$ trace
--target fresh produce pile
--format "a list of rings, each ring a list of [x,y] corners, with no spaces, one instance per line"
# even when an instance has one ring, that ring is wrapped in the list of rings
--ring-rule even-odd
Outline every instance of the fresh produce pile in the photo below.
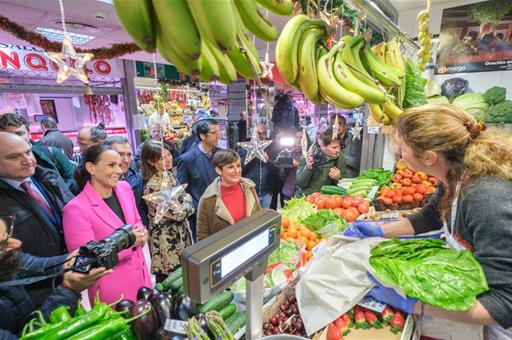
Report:
[[[396,165],[396,172],[392,177],[392,181],[391,185],[382,187],[376,200],[376,209],[381,211],[388,209],[394,210],[411,209],[422,206],[427,202],[429,195],[436,191],[437,179],[423,172],[415,172],[409,168],[405,161],[399,160]]]
[[[343,188],[345,188],[348,195],[360,195],[367,198],[369,194],[374,186],[378,186],[377,180],[372,178],[357,177],[355,178],[343,179],[339,181],[339,185]],[[388,182],[389,184],[389,179]]]
[[[184,73],[197,76],[202,81],[219,80],[224,83],[230,83],[237,79],[237,72],[248,79],[254,78],[251,67],[255,69],[257,74],[261,73],[258,51],[247,35],[249,31],[262,40],[269,41],[277,40],[278,30],[265,16],[260,10],[259,5],[278,15],[290,15],[294,9],[293,0],[237,0],[215,1],[208,0],[142,1],[135,1],[127,5],[124,0],[115,0],[113,4],[120,21],[125,29],[139,47],[151,52],[157,49],[162,56]]]
[[[445,243],[439,239],[423,239],[403,240],[393,239],[379,243],[371,252],[370,263],[376,278],[386,284],[400,287],[407,296],[416,298],[424,303],[444,309],[456,311],[469,310],[474,304],[477,296],[488,290],[487,282],[482,268],[471,252],[465,250],[461,251],[448,249]]]
[[[286,218],[290,221],[294,223],[298,223],[302,219],[307,217],[317,211],[316,205],[302,197],[293,197],[286,202],[284,207],[279,210],[280,215],[284,218]]]
[[[188,339],[207,340],[234,340],[235,338],[232,332],[224,321],[221,315],[217,312],[213,311],[197,317],[190,318],[187,323],[186,330]]]
[[[300,315],[294,290],[286,299],[284,303],[279,306],[279,312],[275,314],[267,321],[263,325],[263,334],[267,336],[269,335],[282,334],[289,334],[301,336],[306,336],[303,321]]]
[[[282,217],[281,222],[281,241],[293,241],[297,245],[302,248],[303,246],[305,249],[305,262],[309,261],[312,256],[311,250],[319,243],[319,237],[315,231],[309,228],[303,224],[297,224],[291,220],[285,217]],[[315,212],[313,215],[317,213]]]
[[[393,174],[392,171],[384,169],[385,168],[377,168],[375,169],[368,169],[363,172],[360,176],[356,177],[356,179],[373,179],[377,181],[376,185],[380,186],[379,187],[379,188],[389,183]]]
[[[360,195],[353,196],[349,195],[330,195],[318,193],[314,193],[304,198],[309,202],[315,205],[319,209],[331,209],[339,216],[343,218],[348,222],[353,222],[362,214],[369,212],[370,204]]]
[[[392,333],[396,334],[402,331],[405,325],[405,318],[402,312],[386,306],[382,312],[378,313],[360,306],[356,305],[353,309],[338,318],[327,326],[327,340],[343,340],[344,336],[348,335],[352,328],[359,329],[369,329],[373,328],[380,329],[387,325]]]
[[[506,100],[506,88],[500,87],[495,86],[487,90],[483,95],[484,99],[489,106],[488,114],[485,121],[491,123],[512,123],[512,101]]]
[[[86,340],[91,339],[136,339],[130,328],[130,324],[133,326],[152,313],[152,308],[150,304],[141,309],[136,312],[128,311],[117,312],[112,309],[112,305],[108,305],[99,301],[97,296],[93,308],[87,313],[80,305],[72,317],[65,306],[61,306],[52,311],[50,315],[50,321],[47,323],[40,311],[35,312],[36,318],[32,319],[24,328],[20,339],[24,340],[29,339],[46,339],[50,340],[65,339],[71,339],[75,340],[82,339]]]

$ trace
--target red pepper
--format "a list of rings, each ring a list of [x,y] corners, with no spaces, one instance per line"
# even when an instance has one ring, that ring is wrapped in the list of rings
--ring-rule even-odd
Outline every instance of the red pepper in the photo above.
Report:
[[[402,331],[405,325],[405,320],[404,316],[401,311],[397,310],[396,310],[394,315],[390,322],[391,330],[394,334],[398,333]]]
[[[386,324],[390,322],[394,315],[394,312],[392,308],[388,306],[387,305],[381,313],[381,317],[383,321],[384,324]]]
[[[329,340],[342,340],[343,338],[343,337],[341,333],[334,323],[332,323],[328,325],[327,338]]]
[[[374,312],[370,310],[364,309],[364,313],[366,320],[366,321],[371,327],[378,328],[382,328],[382,324],[381,323],[378,319],[375,313],[376,312]]]
[[[334,323],[340,332],[341,334],[346,335],[350,332],[349,328],[350,322],[345,319],[344,319],[341,317],[340,317],[334,321]]]
[[[358,329],[369,329],[370,327],[368,323],[366,322],[366,318],[364,312],[360,306],[356,305],[354,308],[354,313],[355,327]]]

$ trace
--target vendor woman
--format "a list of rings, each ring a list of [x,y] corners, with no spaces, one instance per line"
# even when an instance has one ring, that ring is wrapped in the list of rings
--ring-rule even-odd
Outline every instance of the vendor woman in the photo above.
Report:
[[[449,311],[433,307],[411,298],[403,299],[393,290],[378,286],[371,291],[371,295],[384,302],[411,313],[434,317],[440,326],[449,329],[473,329],[471,339],[482,339],[485,330],[486,339],[512,339],[512,148],[512,136],[496,130],[486,130],[484,126],[464,111],[451,105],[427,105],[407,110],[398,118],[396,136],[399,153],[412,169],[429,173],[441,180],[443,184],[438,192],[420,212],[400,221],[390,223],[377,227],[364,223],[357,223],[353,226],[365,236],[392,237],[402,235],[423,233],[437,229],[443,229],[448,246],[454,249],[471,251],[484,270],[489,290],[478,296],[475,305],[467,311]]]

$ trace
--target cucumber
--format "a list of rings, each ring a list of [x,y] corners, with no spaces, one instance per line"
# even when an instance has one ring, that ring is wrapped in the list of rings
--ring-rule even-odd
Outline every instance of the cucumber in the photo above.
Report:
[[[372,185],[377,183],[378,182],[374,179],[366,179],[362,178],[364,179],[356,179],[352,181],[352,185],[361,184],[370,184]]]
[[[349,189],[347,192],[347,194],[351,195],[355,195],[360,194],[364,196],[364,195],[369,194],[367,193],[371,190],[368,188],[357,188],[355,189]]]
[[[237,312],[237,308],[236,304],[232,303],[230,303],[219,311],[219,314],[222,316],[223,320],[227,320],[229,317]]]
[[[347,191],[347,192],[350,191],[356,191],[360,189],[371,189],[372,186],[371,185],[363,184],[358,184],[360,185],[351,186]]]
[[[329,194],[331,195],[336,194],[341,195],[345,195],[347,190],[336,185],[325,185],[321,187],[321,193],[325,194]]]
[[[179,278],[173,281],[170,286],[171,291],[175,292],[179,290],[183,285],[183,279],[184,278],[180,277]]]
[[[226,306],[231,303],[234,297],[234,294],[230,291],[227,290],[209,300],[208,302],[198,308],[200,313],[204,313],[209,312],[213,310],[219,311]]]
[[[238,311],[226,320],[225,321],[225,322],[227,326],[231,331],[233,333],[237,332],[240,328],[244,327],[246,323],[246,314],[247,313]]]
[[[171,283],[176,280],[182,276],[182,268],[180,267],[175,270],[163,281],[161,283],[164,290],[167,291],[171,288]]]

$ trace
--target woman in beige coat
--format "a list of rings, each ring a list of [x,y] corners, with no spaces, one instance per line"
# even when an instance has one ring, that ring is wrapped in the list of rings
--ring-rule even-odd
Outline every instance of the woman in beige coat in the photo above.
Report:
[[[202,240],[215,233],[253,214],[257,211],[261,209],[255,189],[255,184],[251,180],[241,177],[241,163],[239,155],[233,150],[229,149],[217,151],[213,158],[213,165],[219,176],[205,191],[200,200],[198,209],[197,232],[198,240]]]

